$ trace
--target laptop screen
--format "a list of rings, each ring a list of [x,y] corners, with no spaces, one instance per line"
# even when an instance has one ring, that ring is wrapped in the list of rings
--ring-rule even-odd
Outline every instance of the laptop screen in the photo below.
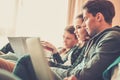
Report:
[[[49,69],[50,69],[47,63],[47,60],[45,56],[43,48],[40,42],[40,39],[38,38],[29,38],[29,40],[28,38],[26,42],[27,44],[28,50],[30,54],[33,65],[36,75],[38,79],[39,80],[53,80],[52,77],[51,73]]]
[[[8,40],[11,46],[15,53],[16,54],[19,56],[23,56],[24,54],[28,53],[26,42],[26,39],[29,37],[8,37]]]

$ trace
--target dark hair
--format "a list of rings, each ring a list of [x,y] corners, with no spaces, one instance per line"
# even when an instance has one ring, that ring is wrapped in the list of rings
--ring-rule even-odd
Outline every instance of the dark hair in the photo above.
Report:
[[[115,15],[115,10],[114,6],[111,1],[105,0],[91,0],[87,1],[85,5],[84,4],[83,9],[87,9],[88,13],[92,13],[93,17],[94,16],[99,12],[102,13],[104,17],[106,22],[110,24],[112,23],[112,20]]]
[[[76,40],[77,38],[77,37],[74,32],[75,30],[75,29],[73,25],[68,25],[70,26],[67,26],[64,30],[70,33],[71,35],[72,33],[75,37]]]
[[[83,18],[83,14],[82,13],[80,14],[77,16],[76,15],[76,19],[81,19],[83,23],[84,19]]]

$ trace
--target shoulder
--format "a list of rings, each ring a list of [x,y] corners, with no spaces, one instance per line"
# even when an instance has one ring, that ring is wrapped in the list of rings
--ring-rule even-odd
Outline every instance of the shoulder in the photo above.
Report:
[[[104,40],[109,41],[107,40],[113,41],[114,40],[120,42],[120,32],[116,31],[110,31],[108,32],[103,36],[101,40],[103,40],[106,41]]]
[[[115,27],[105,30],[105,32],[107,32],[106,36],[109,36],[118,38],[119,35],[120,37],[120,27],[119,26],[115,26]]]
[[[100,34],[93,39],[95,39],[95,43],[97,51],[102,51],[106,52],[106,50],[108,54],[108,52],[111,53],[116,53],[120,52],[119,46],[120,44],[120,29],[118,28],[112,28],[108,29],[104,31]]]
[[[105,30],[95,37],[97,40],[101,42],[102,41],[114,41],[114,40],[118,42],[120,42],[120,27],[116,26],[115,27],[108,29]]]

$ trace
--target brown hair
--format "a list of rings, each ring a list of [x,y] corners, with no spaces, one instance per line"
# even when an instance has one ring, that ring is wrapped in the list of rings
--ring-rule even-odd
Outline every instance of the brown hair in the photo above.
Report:
[[[110,24],[112,23],[112,20],[115,15],[115,10],[114,6],[111,1],[105,0],[91,0],[87,1],[83,7],[83,9],[85,9],[94,16],[99,12],[103,14],[104,17],[106,22]]]
[[[83,23],[84,19],[83,18],[83,14],[82,13],[80,14],[77,16],[76,15],[76,19],[81,19]]]
[[[77,38],[77,37],[74,32],[75,30],[75,29],[73,25],[70,25],[66,27],[65,30],[65,31],[69,32],[69,33],[74,35],[76,40]]]

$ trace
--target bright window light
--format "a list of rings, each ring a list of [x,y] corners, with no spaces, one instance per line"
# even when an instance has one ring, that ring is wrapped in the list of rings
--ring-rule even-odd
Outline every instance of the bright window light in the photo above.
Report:
[[[57,46],[58,47],[62,45],[62,39],[63,31],[66,26],[67,8],[68,5],[67,0],[0,0],[0,33],[0,38],[1,38],[1,36],[37,36],[41,38],[41,40],[45,40],[50,42]],[[7,43],[5,42],[7,41],[2,38],[0,41],[1,42],[0,45],[2,46],[3,43]]]
[[[50,42],[57,46],[63,45],[62,44],[62,37],[63,31],[66,26],[66,22],[67,18],[66,20],[67,6],[67,0],[21,0],[21,2],[19,2],[19,4],[17,20],[16,27],[17,25],[16,31],[16,35],[19,36],[38,36],[43,40],[49,41]]]

